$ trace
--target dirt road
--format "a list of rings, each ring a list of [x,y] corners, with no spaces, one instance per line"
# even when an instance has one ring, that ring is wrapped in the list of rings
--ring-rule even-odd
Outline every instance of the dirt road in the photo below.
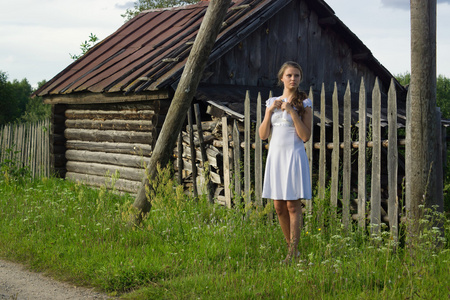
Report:
[[[114,298],[87,288],[81,287],[77,287],[67,283],[62,283],[54,280],[41,274],[28,271],[22,266],[18,264],[0,260],[0,300],[42,300],[56,300],[83,299],[90,300],[94,299],[101,300]]]

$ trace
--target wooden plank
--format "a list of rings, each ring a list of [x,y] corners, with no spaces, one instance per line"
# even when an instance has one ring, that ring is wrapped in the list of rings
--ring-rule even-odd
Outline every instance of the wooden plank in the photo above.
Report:
[[[108,186],[106,187],[112,189],[111,177],[99,176],[91,174],[84,174],[72,172],[66,172],[66,179],[71,181],[80,182],[87,185],[97,187]],[[141,183],[137,181],[128,180],[120,178],[115,181],[114,185],[114,189],[120,191],[132,193],[136,193]]]
[[[102,120],[149,120],[153,122],[153,124],[157,124],[157,114],[152,110],[123,110],[119,111],[103,110],[85,110],[67,109],[65,112],[65,117],[68,119],[79,119]]]
[[[145,175],[145,170],[141,168],[133,168],[113,165],[94,163],[90,162],[88,163],[86,162],[68,161],[66,167],[68,172],[74,172],[82,174],[88,174],[100,176],[110,176],[116,172],[116,171],[120,173],[120,178],[130,180],[137,181],[141,181]]]
[[[365,229],[366,225],[366,198],[367,200],[366,191],[366,141],[367,119],[366,113],[367,109],[366,91],[364,82],[364,78],[362,78],[360,87],[359,96],[359,133],[358,156],[358,223],[361,228]]]
[[[67,140],[66,145],[67,149],[83,150],[104,152],[113,153],[117,153],[137,155],[147,157],[151,156],[152,148],[149,144],[133,143],[124,143],[102,142],[97,142],[77,140]],[[59,153],[65,153],[64,152],[57,152]]]
[[[149,158],[136,155],[122,154],[102,152],[96,152],[81,150],[74,150],[68,149],[65,154],[67,160],[72,161],[89,162],[129,167],[138,168],[144,168],[144,163],[149,163]]]
[[[123,102],[144,101],[164,99],[169,99],[169,90],[157,90],[159,91],[154,91],[143,94],[125,95],[121,92],[117,93],[75,93],[64,95],[44,96],[44,104],[78,104],[101,103],[118,103]]]
[[[381,144],[381,129],[380,125],[381,113],[381,93],[378,79],[377,77],[372,95],[372,110],[373,114],[372,123],[373,146],[372,155],[372,166],[371,201],[371,233],[377,233],[380,231],[381,217]]]
[[[250,136],[251,127],[250,100],[250,93],[247,89],[244,103],[245,113],[244,128],[245,126],[244,137],[244,141],[245,145],[244,150],[244,196],[247,200],[247,203],[251,203],[251,174],[250,170],[251,156],[251,148],[250,143],[251,145]]]
[[[225,200],[227,208],[231,208],[231,200],[230,179],[230,161],[229,156],[228,135],[228,130],[227,117],[222,117],[222,137],[224,142],[223,153],[223,162],[224,182]]]
[[[262,157],[262,141],[259,136],[259,132],[258,128],[260,127],[262,121],[261,110],[261,95],[262,94],[258,93],[257,102],[257,108],[256,113],[257,121],[256,119],[255,142],[255,163],[254,167],[255,173],[255,205],[262,207],[263,204],[262,199],[262,181],[263,176]]]
[[[97,142],[109,142],[128,143],[132,143],[151,144],[153,139],[154,133],[152,132],[121,131],[111,130],[80,129],[69,128],[65,130],[64,135],[67,140],[77,140]]]
[[[188,125],[190,129],[189,132],[189,143],[191,151],[191,161],[192,165],[196,167],[196,152],[194,140],[193,123],[192,110],[192,106],[190,106],[187,114],[188,120]],[[193,194],[195,199],[198,199],[197,180],[197,168],[193,167],[192,172],[193,190]]]
[[[325,86],[322,82],[321,96],[320,109],[320,141],[319,164],[319,180],[318,197],[323,200],[325,196],[326,182],[326,130],[325,123],[326,119],[325,114]]]
[[[238,126],[236,120],[233,120],[233,133],[232,137],[234,146],[233,148],[234,166],[234,176],[235,198],[235,204],[239,203],[240,204],[242,198],[241,196],[242,192],[241,175],[241,162],[240,139]]]
[[[339,128],[340,124],[339,117],[339,105],[337,85],[335,81],[334,85],[334,89],[332,97],[333,123],[333,143],[331,167],[331,182],[330,199],[331,205],[334,209],[334,214],[336,214],[338,203],[339,174],[340,154],[340,137]]]
[[[210,176],[210,166],[208,161],[208,157],[206,151],[206,145],[204,142],[203,138],[203,134],[201,118],[199,104],[197,103],[195,104],[194,105],[194,109],[196,121],[196,125],[199,139],[200,143],[201,155],[202,165],[204,169],[204,178],[206,185],[208,201],[212,204],[214,203],[214,192]]]
[[[343,163],[343,198],[342,202],[343,208],[342,215],[344,228],[348,230],[350,223],[350,203],[351,181],[351,125],[351,97],[350,82],[348,82],[344,97],[344,132],[343,136],[344,140]]]
[[[152,121],[146,120],[104,120],[82,119],[67,119],[65,122],[66,128],[92,129],[107,130],[120,130],[143,131],[149,131],[154,130],[154,125],[153,127]]]
[[[398,242],[398,199],[397,195],[398,189],[397,185],[398,179],[398,159],[397,136],[397,98],[394,80],[392,77],[390,87],[388,93],[388,140],[390,141],[388,147],[388,190],[389,194],[388,199],[388,214],[390,231],[395,242]]]

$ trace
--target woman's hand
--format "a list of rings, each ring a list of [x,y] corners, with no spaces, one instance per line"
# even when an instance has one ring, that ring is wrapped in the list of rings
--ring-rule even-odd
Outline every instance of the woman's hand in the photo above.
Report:
[[[293,108],[291,104],[288,102],[282,102],[281,106],[281,110],[285,111],[290,114],[293,112],[296,112]]]
[[[272,114],[276,109],[281,109],[283,103],[285,103],[280,99],[276,99],[278,100],[275,100],[269,108],[269,110]]]

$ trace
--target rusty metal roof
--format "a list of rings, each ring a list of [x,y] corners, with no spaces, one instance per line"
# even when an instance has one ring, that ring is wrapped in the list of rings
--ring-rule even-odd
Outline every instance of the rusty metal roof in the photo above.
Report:
[[[113,93],[118,92],[126,94],[165,89],[178,81],[184,67],[208,5],[208,1],[202,1],[196,4],[180,7],[145,11],[123,25],[116,31],[62,71],[34,93],[38,96],[62,95],[81,92],[104,93]],[[234,0],[229,9],[220,32],[210,56],[209,63],[213,62],[245,38],[285,6],[293,0]],[[322,17],[328,17],[333,18],[344,32],[352,47],[358,47],[370,52],[358,38],[334,15],[334,11],[322,0],[307,0],[308,4]]]

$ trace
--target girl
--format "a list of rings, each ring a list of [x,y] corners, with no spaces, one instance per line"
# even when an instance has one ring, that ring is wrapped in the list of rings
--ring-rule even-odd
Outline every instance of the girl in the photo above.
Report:
[[[264,140],[271,137],[265,172],[262,197],[273,199],[275,208],[281,228],[288,246],[288,252],[285,262],[289,263],[293,257],[297,257],[299,253],[297,249],[300,235],[300,227],[302,220],[301,203],[300,199],[311,199],[311,185],[308,160],[303,143],[309,140],[311,133],[312,103],[305,93],[299,90],[299,85],[302,79],[302,69],[296,62],[287,62],[282,65],[278,73],[279,84],[284,86],[282,96],[270,98],[266,102],[266,110],[264,118],[259,129],[260,138]]]

